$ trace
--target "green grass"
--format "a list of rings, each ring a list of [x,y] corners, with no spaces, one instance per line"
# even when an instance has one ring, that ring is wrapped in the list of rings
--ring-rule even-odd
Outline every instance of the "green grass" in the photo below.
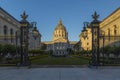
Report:
[[[81,56],[73,54],[72,54],[68,57],[50,57],[50,56],[45,54],[41,54],[41,55],[29,57],[30,62],[31,60],[32,65],[88,65],[89,63],[89,61],[91,57],[90,56],[86,57],[88,56]],[[116,60],[112,58],[107,59],[109,60],[105,59],[105,64],[103,65],[108,66],[120,66],[120,63],[116,63]],[[20,63],[20,59],[13,59],[15,60],[12,59],[8,61],[10,62],[5,64],[0,64],[0,67],[5,66],[16,66],[17,63]],[[101,63],[102,65],[103,58],[100,58]],[[118,62],[120,60],[119,58]]]
[[[42,54],[43,55],[33,56],[28,58],[32,61],[38,59],[40,59],[48,57],[48,55]]]
[[[42,58],[39,58],[32,60],[32,64],[39,65],[83,65],[88,64],[89,60],[88,58],[78,57],[46,57]]]
[[[41,55],[30,57],[29,58],[30,62],[31,60],[32,65],[87,65],[89,62],[90,57],[81,57],[77,55],[70,55],[70,57],[52,57],[48,55],[43,54]],[[0,64],[0,66],[16,66],[16,63],[19,63],[20,60],[18,59],[16,59],[10,62],[12,63],[9,64]]]

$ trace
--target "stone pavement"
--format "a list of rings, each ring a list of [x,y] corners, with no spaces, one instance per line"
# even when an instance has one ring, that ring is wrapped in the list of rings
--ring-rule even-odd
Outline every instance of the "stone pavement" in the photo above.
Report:
[[[0,67],[0,80],[120,80],[120,67],[104,67],[96,69],[97,68],[91,68],[93,69],[85,67],[83,68],[29,68],[29,69],[25,67],[20,68],[14,67]]]

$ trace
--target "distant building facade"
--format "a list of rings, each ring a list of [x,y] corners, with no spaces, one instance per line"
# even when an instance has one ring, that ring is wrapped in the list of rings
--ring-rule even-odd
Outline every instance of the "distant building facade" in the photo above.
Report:
[[[53,55],[58,56],[65,56],[69,54],[69,50],[68,52],[69,49],[74,50],[74,45],[78,42],[73,42],[68,40],[68,33],[65,26],[62,24],[62,20],[60,20],[53,33],[53,36],[52,41],[48,42],[45,42],[43,43],[47,45],[46,49],[47,51],[51,51],[52,50],[53,51]]]
[[[41,36],[40,31],[37,37],[35,39],[33,36],[33,32],[32,32],[34,28],[32,26],[29,30],[29,49],[40,49],[41,45],[41,40],[42,34]]]
[[[84,32],[81,32],[80,36],[78,37],[80,37],[81,47],[80,45],[81,50],[91,50],[92,48],[92,36],[91,29],[90,28],[86,28],[87,30],[87,36],[85,37],[83,37]]]
[[[20,44],[20,25],[19,21],[12,16],[10,14],[0,7],[0,44],[4,44],[2,45],[7,44],[11,44],[19,46]],[[29,31],[29,49],[39,49],[40,47],[41,39],[41,35],[39,32],[39,36],[35,39],[37,40],[34,39],[32,33],[30,32],[34,29],[32,28],[30,28]]]

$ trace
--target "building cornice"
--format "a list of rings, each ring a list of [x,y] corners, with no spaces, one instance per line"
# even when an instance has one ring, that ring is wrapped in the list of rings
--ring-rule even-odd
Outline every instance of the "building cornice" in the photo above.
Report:
[[[0,6],[0,17],[11,24],[16,26],[20,26],[18,25],[20,24],[18,20],[16,19],[11,15],[2,8]]]
[[[19,21],[11,15],[1,7],[0,6],[0,10],[1,10],[5,13],[10,17],[19,23]]]
[[[110,24],[115,21],[119,18],[120,18],[120,8],[117,9],[112,13],[103,20],[100,24],[100,28],[102,28],[109,24]]]
[[[118,8],[105,18],[102,20],[102,22],[109,18],[111,16],[119,10],[120,10],[120,7],[118,7]]]

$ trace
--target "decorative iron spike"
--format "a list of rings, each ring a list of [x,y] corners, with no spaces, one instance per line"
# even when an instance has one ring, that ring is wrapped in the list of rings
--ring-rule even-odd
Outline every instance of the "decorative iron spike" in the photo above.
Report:
[[[27,14],[26,16],[25,10],[22,15],[21,13],[21,18],[24,20],[26,20],[28,16]]]
[[[93,19],[96,20],[97,20],[99,16],[96,11],[95,11],[93,15],[92,16]]]

